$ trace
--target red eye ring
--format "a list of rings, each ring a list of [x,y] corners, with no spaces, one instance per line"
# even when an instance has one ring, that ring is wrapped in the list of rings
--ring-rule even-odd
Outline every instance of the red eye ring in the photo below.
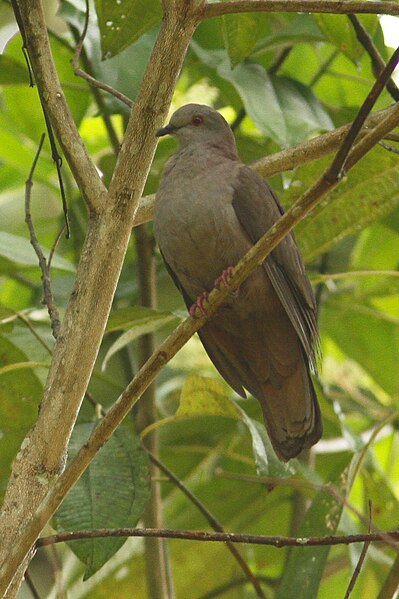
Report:
[[[197,115],[193,117],[191,121],[191,124],[195,126],[199,126],[202,125],[204,120],[202,116],[198,115]]]

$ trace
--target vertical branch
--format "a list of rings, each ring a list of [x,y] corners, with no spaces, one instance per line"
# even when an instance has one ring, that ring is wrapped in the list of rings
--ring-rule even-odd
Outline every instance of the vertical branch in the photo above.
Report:
[[[44,298],[42,302],[46,304],[50,318],[51,326],[54,338],[57,338],[60,327],[60,319],[57,307],[56,307],[51,289],[50,274],[51,255],[48,261],[44,255],[36,234],[30,210],[31,196],[31,192],[33,185],[33,176],[40,154],[44,141],[45,137],[44,133],[41,137],[36,155],[33,162],[28,178],[25,185],[25,221],[28,227],[30,236],[30,241],[34,249],[39,261],[39,265],[42,275],[42,282]]]
[[[167,541],[163,539],[154,539],[146,538],[145,543],[146,575],[148,592],[151,599],[173,599],[174,595]],[[156,263],[154,253],[154,239],[147,229],[147,225],[141,225],[133,229],[136,244],[140,301],[143,306],[156,308]],[[143,517],[144,527],[153,528],[160,528],[164,527],[162,507],[161,487],[159,481],[159,468],[151,461],[150,470],[152,491],[150,499]],[[154,381],[144,392],[138,405],[137,414],[137,428],[141,431],[156,420],[156,386]],[[139,364],[141,368],[153,353],[155,348],[154,335],[148,334],[143,336],[138,340]],[[148,450],[158,458],[159,455],[158,431],[153,431],[146,437],[145,445]]]

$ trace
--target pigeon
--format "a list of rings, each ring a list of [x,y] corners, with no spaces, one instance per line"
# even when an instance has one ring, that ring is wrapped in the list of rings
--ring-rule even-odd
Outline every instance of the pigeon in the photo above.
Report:
[[[230,271],[246,253],[283,214],[283,210],[273,190],[258,174],[241,162],[232,130],[221,114],[206,105],[188,104],[175,111],[167,125],[156,132],[157,137],[171,135],[179,142],[179,149],[166,164],[155,199],[154,216],[154,235],[167,268],[191,313],[197,308],[206,313],[206,297],[216,283],[228,285]],[[207,354],[223,378],[239,396],[246,397],[246,390],[260,402],[266,429],[275,452],[281,460],[287,461],[316,443],[322,435],[322,419],[310,371],[317,373],[318,334],[316,304],[299,249],[292,234],[288,234],[270,254],[215,313],[209,317],[198,333]]]

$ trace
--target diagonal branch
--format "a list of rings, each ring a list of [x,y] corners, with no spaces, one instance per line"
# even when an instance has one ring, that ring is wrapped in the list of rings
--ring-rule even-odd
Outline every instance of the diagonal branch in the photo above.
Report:
[[[189,42],[198,22],[198,1],[193,5],[184,1],[185,10],[169,11],[164,19],[130,118],[109,194],[105,195],[105,189],[78,136],[73,121],[70,130],[67,125],[71,117],[56,76],[49,45],[41,0],[18,0],[22,20],[33,34],[29,38],[30,56],[39,90],[49,107],[49,117],[54,119],[59,132],[65,133],[64,145],[71,158],[80,186],[89,198],[91,210],[86,237],[73,289],[68,302],[45,387],[41,409],[34,427],[29,431],[15,460],[0,515],[0,596],[15,597],[34,542],[48,520],[49,511],[39,508],[47,496],[54,500],[52,513],[62,499],[51,492],[64,466],[66,448],[95,363],[130,237],[135,210],[141,195],[157,142],[155,131],[165,120],[173,92]]]
[[[356,33],[358,39],[370,57],[375,76],[378,77],[385,67],[385,63],[378,49],[374,43],[371,37],[356,15],[350,14],[348,17]],[[387,83],[387,89],[395,101],[399,101],[399,90],[392,78]]]

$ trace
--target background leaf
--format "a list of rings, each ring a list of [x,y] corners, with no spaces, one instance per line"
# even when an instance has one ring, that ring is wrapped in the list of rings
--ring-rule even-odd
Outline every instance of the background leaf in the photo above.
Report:
[[[141,446],[139,440],[128,427],[120,427],[100,451],[59,508],[55,517],[56,525],[58,531],[104,528],[132,527],[137,524],[149,497],[149,472],[147,455]],[[85,580],[97,572],[124,543],[127,539],[121,538],[75,540],[69,544],[72,550],[85,565]],[[90,434],[95,425],[88,423],[76,425],[69,447],[69,458],[73,458]]]
[[[306,547],[306,538],[311,536],[334,535],[337,529],[343,508],[342,502],[325,491],[319,491],[306,514],[304,522],[297,536],[303,538],[305,547],[294,547],[290,553],[288,561],[283,574],[282,582],[276,599],[316,599],[330,547],[324,546]],[[332,474],[330,479],[341,496],[345,497],[347,490],[347,474],[346,469],[349,460],[347,455],[337,470]]]
[[[103,53],[103,57],[108,58],[117,54],[134,42],[158,22],[161,20],[162,14],[161,8],[159,0],[132,0],[128,3],[119,2],[111,3],[106,0],[95,0],[96,11],[98,18],[101,37],[101,45]]]

